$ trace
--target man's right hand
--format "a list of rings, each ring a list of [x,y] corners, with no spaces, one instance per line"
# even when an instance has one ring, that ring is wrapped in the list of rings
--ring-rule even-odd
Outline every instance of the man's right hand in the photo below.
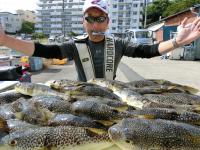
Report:
[[[0,25],[0,46],[4,45],[5,41],[6,34],[5,33],[3,28],[1,24]]]

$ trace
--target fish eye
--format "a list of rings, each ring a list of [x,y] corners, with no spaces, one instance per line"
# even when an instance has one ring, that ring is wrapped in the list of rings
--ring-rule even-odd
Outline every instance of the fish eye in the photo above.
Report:
[[[16,140],[12,140],[10,143],[11,146],[15,146],[17,143],[17,141]]]
[[[129,143],[130,143],[130,140],[127,140],[124,142]]]

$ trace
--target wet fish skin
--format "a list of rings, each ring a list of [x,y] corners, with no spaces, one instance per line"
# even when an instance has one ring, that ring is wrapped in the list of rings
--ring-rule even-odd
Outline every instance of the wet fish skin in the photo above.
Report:
[[[140,88],[152,86],[157,86],[158,84],[152,81],[144,79],[145,80],[140,80],[132,81],[125,83],[128,87],[132,88],[136,87],[134,88]]]
[[[152,103],[146,103],[143,107],[143,109],[150,108],[163,108],[174,109],[180,112],[188,111],[189,112],[200,113],[200,105],[193,105],[185,104],[181,105],[177,104],[171,104],[161,103],[163,102],[159,103],[154,102]],[[133,111],[132,109],[131,111]]]
[[[105,87],[106,87],[112,90],[114,94],[115,94],[119,97],[120,97],[122,101],[127,103],[128,105],[141,109],[148,103],[155,103],[144,97],[140,94],[136,92],[132,89],[126,86],[126,84],[122,82],[113,80],[97,79],[96,79],[89,81],[89,82]]]
[[[130,150],[135,149],[139,150],[148,149],[153,149],[174,150],[196,150],[200,148],[200,130],[198,127],[183,123],[179,123],[174,121],[160,120],[159,119],[155,120],[141,119],[136,118],[134,119],[124,119],[119,123],[110,127],[108,131],[110,137],[116,145],[123,149]]]
[[[55,116],[55,113],[50,112],[49,110],[44,108],[36,107],[32,106],[34,107],[29,107],[24,109],[20,112],[16,112],[15,115],[17,119],[25,121],[31,124],[44,126],[47,125],[49,120]]]
[[[165,108],[144,108],[146,109],[136,110],[132,111],[132,113],[136,116],[143,116],[143,118],[150,119],[162,119],[178,121],[190,124],[199,125],[200,125],[200,114],[192,112],[186,111],[181,110],[181,111],[173,109]]]
[[[113,94],[111,90],[107,88],[99,86],[95,84],[84,82],[77,81],[65,80],[55,80],[54,82],[50,84],[51,87],[58,90],[58,91],[66,93],[72,96],[75,95],[82,95],[99,96],[114,99],[120,99],[114,94]]]
[[[181,90],[180,89],[175,87],[176,86],[168,86],[162,85],[159,85],[155,86],[149,86],[141,88],[136,88],[130,87],[131,89],[143,95],[146,94],[155,94],[170,93],[185,93],[185,91]]]
[[[156,103],[161,103],[175,105],[199,105],[200,103],[200,96],[196,95],[189,94],[185,93],[168,93],[166,94],[148,94],[144,95],[144,97]]]
[[[10,104],[11,106],[15,112],[20,112],[26,109],[33,107],[35,107],[33,102],[29,99],[19,98],[19,99],[15,101]]]
[[[91,150],[93,149],[102,150],[108,147],[111,147],[113,144],[109,138],[108,133],[104,133],[100,134],[94,132],[88,128],[77,127],[67,126],[61,126],[59,127],[42,127],[34,129],[31,129],[23,131],[18,131],[14,132],[3,138],[0,145],[0,149],[13,150],[18,150],[16,149],[25,150],[47,149],[60,149],[73,150],[71,149],[78,150]]]
[[[119,99],[119,97],[117,95],[113,94],[111,90],[107,88],[95,85],[91,86],[80,86],[73,90],[68,90],[67,93],[69,93],[71,95],[77,95],[75,94],[83,95],[98,96],[99,96],[112,99]]]
[[[24,97],[24,95],[20,93],[18,93],[14,90],[9,90],[11,91],[8,91],[0,93],[0,105],[1,105],[13,102],[14,101],[15,101],[21,97]]]
[[[100,120],[110,120],[116,118],[118,118],[120,114],[120,112],[113,108],[104,104],[100,104],[94,101],[77,101],[72,104],[72,110],[74,113],[75,114],[79,116],[84,116],[89,117],[93,119]]]
[[[58,80],[53,80],[50,84],[49,82],[50,86],[51,87],[55,89],[60,90],[61,90],[65,87],[68,87],[69,90],[72,89],[76,88],[74,87],[83,86],[81,85],[88,86],[86,85],[90,86],[94,85],[93,84],[85,82],[80,81],[76,81],[65,79],[62,79]]]
[[[58,96],[42,95],[40,96],[35,96],[31,98],[31,101],[36,105],[39,107],[45,108],[52,112],[57,113],[70,113],[71,111],[71,103],[68,101],[63,100],[62,98]]]
[[[111,99],[98,96],[83,96],[81,97],[77,97],[76,101],[94,101],[98,103],[104,104],[115,108],[116,109],[120,111],[123,111],[131,109],[133,110],[136,109],[130,106],[125,102],[123,102],[119,100],[115,99]]]
[[[57,114],[57,115],[48,121],[48,125],[51,126],[71,126],[82,127],[86,127],[102,129],[106,130],[109,128],[105,126],[104,125],[99,123],[100,122],[96,122],[88,118],[81,117],[70,114]]]
[[[5,105],[1,105],[0,108],[0,117],[1,117],[7,120],[8,119],[12,119],[16,118],[15,115],[15,111],[10,104],[3,104]]]
[[[36,125],[30,124],[24,121],[16,119],[10,119],[6,121],[8,125],[9,131],[10,133],[15,131],[24,130],[32,128],[37,128],[40,126]]]
[[[94,79],[87,82],[92,83],[100,86],[105,87],[113,91],[114,93],[114,91],[118,91],[124,89],[124,88],[128,88],[128,86],[124,83],[116,80],[112,80],[98,79]]]
[[[45,85],[34,83],[25,82],[21,82],[15,85],[15,89],[16,91],[25,95],[33,96],[44,95],[60,96],[62,98],[66,100],[69,100],[70,99],[69,95],[61,93],[58,92],[53,90],[49,87]]]
[[[177,88],[175,89],[179,89],[179,90],[184,92],[182,93],[194,94],[198,92],[199,92],[199,90],[193,87],[185,85],[181,85],[181,84],[174,83],[170,81],[162,79],[149,79],[149,81],[151,81],[160,85],[173,86]]]

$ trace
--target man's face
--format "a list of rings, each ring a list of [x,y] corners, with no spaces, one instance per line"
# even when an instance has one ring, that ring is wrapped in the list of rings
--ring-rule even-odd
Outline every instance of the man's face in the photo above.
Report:
[[[95,39],[99,37],[99,38],[101,37],[102,39],[102,35],[93,35],[92,33],[93,31],[98,32],[104,32],[106,31],[108,27],[109,19],[107,15],[108,14],[106,14],[102,11],[96,8],[90,8],[90,10],[89,8],[85,14],[84,13],[83,24],[85,29],[91,39],[92,39],[96,38]]]

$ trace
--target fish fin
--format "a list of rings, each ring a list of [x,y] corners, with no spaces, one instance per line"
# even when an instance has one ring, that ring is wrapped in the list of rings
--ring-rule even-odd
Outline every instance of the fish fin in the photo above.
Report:
[[[199,90],[193,87],[189,86],[182,86],[183,89],[187,92],[191,94],[195,94],[199,92]]]
[[[86,131],[88,135],[93,137],[94,136],[101,135],[106,133],[108,132],[102,129],[92,128],[87,128]]]
[[[199,90],[193,87],[185,85],[178,84],[165,80],[164,80],[160,79],[162,80],[152,79],[152,81],[158,84],[162,85],[166,85],[174,87],[174,89],[179,89],[179,90],[187,92],[191,94],[194,94],[199,92]]]
[[[105,126],[111,126],[116,123],[114,121],[102,120],[96,120],[94,121],[104,125]]]
[[[156,119],[154,115],[149,115],[145,114],[147,115],[137,115],[137,118],[146,119]]]
[[[20,120],[23,120],[23,113],[21,112],[16,112],[15,115],[16,118]]]
[[[195,105],[194,104],[193,109],[192,111],[198,113],[200,113],[200,105]]]
[[[119,112],[123,112],[128,110],[128,106],[124,106],[120,107],[114,107],[113,109],[117,110]]]

